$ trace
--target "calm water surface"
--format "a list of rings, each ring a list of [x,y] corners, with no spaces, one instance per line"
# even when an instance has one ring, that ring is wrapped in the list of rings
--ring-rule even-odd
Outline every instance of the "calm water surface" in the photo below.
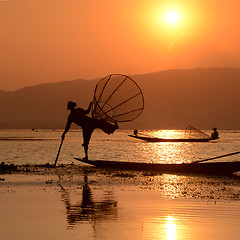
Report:
[[[233,152],[239,151],[240,147],[240,130],[220,131],[220,139],[205,143],[147,143],[127,136],[133,132],[128,130],[120,130],[112,135],[107,135],[100,131],[94,131],[89,147],[89,158],[95,160],[135,161],[148,162],[175,163],[190,162]],[[1,160],[8,163],[23,164],[23,163],[36,164],[53,163],[60,145],[62,130],[40,130],[36,131],[26,130],[2,130],[0,133],[0,150]],[[70,163],[74,161],[73,157],[83,157],[84,155],[82,144],[82,133],[79,131],[71,131],[66,136],[59,158],[59,163]],[[183,131],[166,130],[158,131],[141,131],[149,135],[164,137],[178,137],[182,135]],[[220,159],[217,161],[235,161],[239,159],[239,154],[225,158]],[[209,134],[212,131],[204,131]]]
[[[141,172],[125,172],[100,170],[85,166],[73,160],[73,156],[83,156],[81,131],[72,131],[67,134],[59,158],[59,163],[69,164],[73,162],[75,164],[61,166],[55,169],[36,168],[32,171],[7,174],[0,174],[0,223],[1,239],[74,239],[99,240],[112,239],[116,240],[141,239],[163,239],[167,240],[192,239],[201,240],[205,239],[220,240],[224,239],[238,240],[240,236],[240,182],[238,177],[221,177],[187,176],[164,174],[149,174]],[[239,151],[240,147],[240,131],[220,131],[220,139],[207,143],[147,143],[127,137],[130,131],[122,130],[113,135],[109,136],[99,132],[94,133],[89,150],[89,158],[94,159],[129,161],[162,162],[188,162]],[[1,161],[17,164],[37,164],[54,163],[60,142],[61,131],[1,130],[0,135],[0,151]],[[181,135],[180,131],[145,131],[146,134],[151,134],[160,136]],[[236,155],[219,160],[237,161],[240,156]]]

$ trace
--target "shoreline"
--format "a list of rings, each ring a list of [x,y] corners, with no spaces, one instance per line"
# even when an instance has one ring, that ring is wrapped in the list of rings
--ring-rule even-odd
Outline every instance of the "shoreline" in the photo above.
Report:
[[[134,171],[128,171],[104,169],[99,169],[91,166],[70,164],[61,164],[56,167],[51,164],[37,164],[33,165],[27,164],[18,165],[1,163],[0,168],[0,187],[17,184],[19,186],[21,182],[27,185],[28,181],[34,185],[32,179],[39,179],[35,184],[45,186],[45,185],[58,186],[58,184],[62,182],[65,184],[76,185],[83,182],[85,178],[91,179],[91,183],[99,187],[121,186],[128,191],[128,188],[134,188],[138,190],[160,191],[166,198],[181,199],[205,199],[208,201],[218,201],[227,200],[240,201],[240,178],[237,176],[220,176],[198,175],[185,174],[185,175],[164,174],[152,172]],[[169,187],[171,190],[166,191]]]

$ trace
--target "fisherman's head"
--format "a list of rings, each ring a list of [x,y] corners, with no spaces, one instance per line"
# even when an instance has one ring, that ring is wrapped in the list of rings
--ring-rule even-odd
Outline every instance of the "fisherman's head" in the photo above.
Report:
[[[75,108],[77,105],[75,102],[71,101],[69,101],[67,105],[67,109],[71,110]]]
[[[215,131],[218,129],[214,128],[211,130]]]

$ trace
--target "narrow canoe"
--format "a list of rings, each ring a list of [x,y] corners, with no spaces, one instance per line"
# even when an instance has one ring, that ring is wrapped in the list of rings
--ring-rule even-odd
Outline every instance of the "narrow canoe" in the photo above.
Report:
[[[101,168],[111,169],[126,170],[150,171],[162,173],[179,174],[191,174],[222,175],[231,175],[235,172],[240,171],[240,162],[219,162],[203,163],[169,164],[151,163],[131,162],[114,161],[92,160],[86,160],[75,158],[76,160]]]
[[[149,142],[207,142],[214,139],[209,138],[201,139],[190,139],[192,138],[186,139],[174,139],[170,138],[172,139],[163,138],[151,137],[147,137],[135,135],[128,135],[128,136],[138,139],[143,140]]]

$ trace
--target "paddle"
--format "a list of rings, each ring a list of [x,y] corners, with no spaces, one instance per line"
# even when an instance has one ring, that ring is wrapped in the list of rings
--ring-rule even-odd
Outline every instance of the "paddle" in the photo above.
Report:
[[[54,168],[56,166],[57,162],[60,152],[63,142],[64,139],[62,139],[60,144],[58,152],[56,158],[54,165]]]
[[[211,160],[220,158],[233,155],[240,154],[240,151],[236,152],[228,154],[218,156],[206,159],[192,162],[191,164],[194,163],[198,163]]]

